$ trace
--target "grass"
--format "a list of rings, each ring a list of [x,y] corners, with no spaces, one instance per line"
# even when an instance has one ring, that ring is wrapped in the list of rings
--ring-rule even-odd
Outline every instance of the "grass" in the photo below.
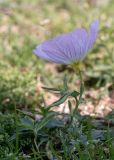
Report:
[[[114,43],[113,28],[114,24],[113,15],[114,5],[113,0],[106,5],[98,6],[93,6],[86,1],[77,3],[72,0],[61,0],[55,1],[49,0],[45,1],[41,0],[36,1],[24,0],[18,0],[14,2],[13,0],[0,1],[0,78],[0,160],[43,160],[47,159],[54,160],[114,160],[114,137],[113,120],[114,114],[112,113],[103,118],[99,118],[87,116],[83,116],[78,113],[74,115],[72,113],[72,109],[70,114],[59,115],[58,113],[46,108],[43,99],[44,94],[48,94],[44,91],[40,89],[39,82],[39,78],[43,86],[48,86],[58,88],[62,86],[62,79],[65,73],[68,75],[70,90],[74,89],[78,90],[79,88],[76,84],[76,82],[79,78],[75,73],[65,66],[62,65],[54,67],[52,64],[51,71],[48,67],[49,63],[35,57],[32,53],[32,51],[36,45],[40,43],[46,39],[51,38],[61,33],[70,31],[77,27],[84,26],[88,27],[93,19],[99,18],[100,22],[99,36],[98,36],[97,41],[92,51],[87,56],[83,63],[83,78],[85,82],[85,91],[91,89],[89,88],[99,89],[103,87],[107,91],[109,91],[108,85],[113,91],[114,87],[114,49],[113,45]],[[60,104],[63,103],[67,96],[56,102]],[[41,120],[35,119],[38,114]],[[69,107],[72,108],[72,105],[69,101]],[[99,91],[97,94],[100,95]]]

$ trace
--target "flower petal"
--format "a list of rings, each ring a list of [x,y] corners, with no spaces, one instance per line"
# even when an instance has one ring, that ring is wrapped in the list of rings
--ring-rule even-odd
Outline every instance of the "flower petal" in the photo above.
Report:
[[[47,55],[53,59],[59,60],[59,59],[64,61],[65,64],[73,62],[71,61],[82,59],[84,55],[83,55],[85,52],[85,45],[87,42],[87,33],[85,29],[77,29],[69,33],[65,34],[63,34],[43,43],[43,51],[47,53]]]
[[[47,55],[57,63],[65,63],[65,64],[69,63],[69,56],[68,58],[67,54],[64,53],[64,48],[62,43],[61,40],[63,37],[63,35],[59,35],[61,36],[58,36],[52,39],[47,41],[42,44],[43,46],[43,51],[47,53]]]
[[[48,56],[47,52],[48,54],[49,45],[47,51],[45,52],[43,48],[44,48],[43,44],[47,42],[45,42],[41,44],[36,47],[33,51],[33,53],[37,55],[39,57],[46,60],[51,61],[55,63],[61,63],[61,64],[65,63],[66,65],[66,61],[64,59],[62,60],[61,58],[57,58],[55,55],[55,57],[51,56]],[[49,52],[50,53],[51,53],[50,49]],[[54,52],[55,54],[55,51]],[[53,53],[52,54],[53,56]],[[59,55],[59,54],[58,53],[58,55]]]
[[[90,32],[89,33],[89,37],[87,49],[90,50],[93,46],[97,36],[98,30],[99,22],[100,21],[96,20],[91,24]]]
[[[88,51],[89,50],[91,49],[96,39],[97,34],[98,30],[98,19],[91,24],[90,31],[89,33],[84,29],[83,28],[74,30],[74,31],[64,34],[58,36],[52,39],[48,40],[36,47],[36,48],[34,51],[35,54],[40,57],[46,60],[48,60],[56,63],[67,64],[71,63],[74,61],[78,60],[82,60],[85,56]]]
[[[42,44],[38,45],[33,51],[33,53],[40,57],[44,59],[49,59],[48,55],[44,52],[42,50]]]
[[[71,34],[72,39],[73,40],[71,40],[75,50],[73,53],[75,54],[73,56],[74,60],[84,59],[83,58],[86,52],[86,48],[85,50],[88,38],[88,34],[85,29],[76,29],[75,31],[71,33],[72,35]]]

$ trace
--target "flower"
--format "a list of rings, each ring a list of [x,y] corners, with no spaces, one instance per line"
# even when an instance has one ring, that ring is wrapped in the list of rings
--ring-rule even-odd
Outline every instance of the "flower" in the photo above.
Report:
[[[37,46],[33,51],[36,55],[43,59],[56,63],[61,64],[69,64],[76,61],[80,60],[84,60],[83,59],[88,51],[92,48],[96,39],[98,30],[99,22],[100,21],[97,20],[93,21],[90,27],[90,31],[88,32],[83,28],[79,28],[74,30],[74,31],[64,34],[62,34],[52,39],[46,41]]]

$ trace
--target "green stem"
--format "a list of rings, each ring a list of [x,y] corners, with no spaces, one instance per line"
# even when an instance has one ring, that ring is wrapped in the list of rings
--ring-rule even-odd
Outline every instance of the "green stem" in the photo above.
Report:
[[[14,105],[15,107],[15,119],[16,131],[16,152],[18,152],[19,146],[19,140],[18,127],[18,120],[17,116],[16,105]]]
[[[75,110],[74,108],[73,117],[76,115],[76,114],[81,101],[84,90],[84,84],[82,78],[82,72],[78,67],[79,72],[80,82],[80,92],[79,99],[76,97],[74,97],[76,101]],[[71,119],[73,120],[73,118]]]
[[[37,132],[35,130],[34,137],[34,142],[37,152],[39,150],[37,144]]]

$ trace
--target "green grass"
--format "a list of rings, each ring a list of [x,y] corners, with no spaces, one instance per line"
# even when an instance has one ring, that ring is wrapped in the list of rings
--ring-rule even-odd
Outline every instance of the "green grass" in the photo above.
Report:
[[[67,32],[77,27],[83,26],[88,27],[94,19],[98,18],[100,22],[99,34],[95,45],[91,52],[88,54],[83,63],[83,78],[85,81],[85,90],[89,90],[90,88],[99,89],[102,87],[109,91],[108,84],[114,89],[114,34],[113,36],[114,28],[114,11],[114,4],[113,0],[106,5],[102,6],[92,6],[85,1],[78,4],[72,0],[60,0],[56,1],[50,0],[45,1],[41,0],[19,0],[15,1],[11,0],[0,1],[0,160],[43,160],[47,159],[54,160],[110,160],[114,159],[114,149],[113,111],[111,116],[109,115],[103,119],[98,119],[87,116],[82,116],[78,113],[73,118],[72,123],[64,124],[64,120],[60,120],[58,114],[55,117],[55,113],[41,108],[44,105],[43,98],[44,91],[39,91],[37,87],[40,79],[43,85],[52,87],[53,86],[58,87],[62,86],[62,78],[66,72],[69,79],[69,85],[70,89],[78,88],[75,82],[79,77],[72,71],[64,65],[57,66],[54,71],[47,71],[47,62],[37,58],[33,55],[32,51],[36,45],[40,43],[46,39],[51,38],[61,33]],[[34,110],[39,110],[40,107],[43,118],[40,122],[35,120],[34,116],[37,114]],[[63,116],[69,119],[71,115],[65,115]]]

